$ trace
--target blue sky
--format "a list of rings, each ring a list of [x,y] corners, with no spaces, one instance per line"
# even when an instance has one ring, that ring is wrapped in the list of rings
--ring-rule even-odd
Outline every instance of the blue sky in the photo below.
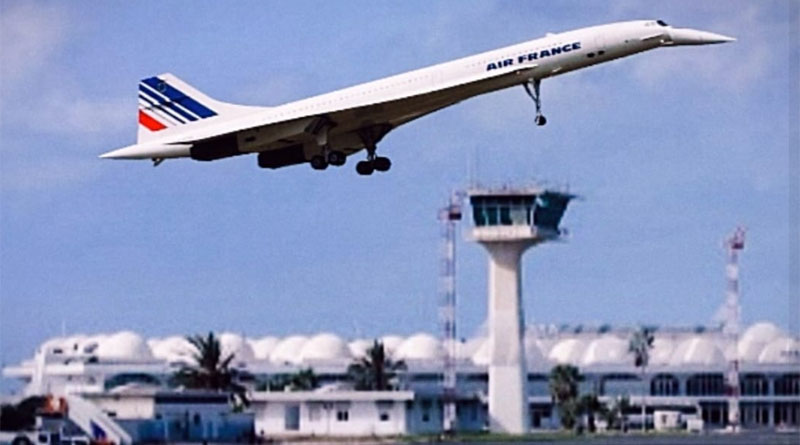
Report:
[[[528,322],[691,325],[711,323],[725,292],[723,240],[739,223],[748,227],[747,247],[741,257],[744,321],[770,320],[784,327],[790,323],[790,254],[789,185],[797,166],[790,166],[790,106],[797,103],[797,83],[790,80],[789,56],[799,50],[789,31],[790,2],[509,2],[371,2],[3,2],[0,10],[0,332],[2,364],[28,358],[38,343],[60,333],[63,320],[69,333],[94,333],[130,329],[148,336],[229,330],[254,336],[331,331],[347,337],[436,332],[438,225],[435,214],[453,188],[466,185],[471,159],[483,183],[544,180],[567,185],[585,198],[572,205],[563,221],[571,234],[567,241],[537,248],[525,255],[523,288]],[[154,169],[149,163],[99,160],[96,155],[135,142],[138,79],[169,71],[219,100],[271,106],[564,30],[608,22],[652,18],[738,37],[732,45],[661,49],[542,82],[547,127],[533,125],[533,105],[520,87],[473,99],[394,130],[378,148],[393,160],[392,172],[365,178],[355,174],[353,158],[345,168],[317,172],[304,165],[275,171],[260,170],[251,155],[204,164],[188,160],[169,161]],[[486,256],[478,245],[459,243],[459,323],[462,337],[476,332],[485,317]]]

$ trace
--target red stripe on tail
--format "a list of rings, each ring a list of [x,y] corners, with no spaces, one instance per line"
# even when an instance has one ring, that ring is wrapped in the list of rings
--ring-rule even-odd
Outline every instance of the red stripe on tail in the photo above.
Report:
[[[160,122],[156,120],[147,114],[140,110],[138,116],[139,123],[144,126],[151,131],[158,131],[166,128],[166,126]]]

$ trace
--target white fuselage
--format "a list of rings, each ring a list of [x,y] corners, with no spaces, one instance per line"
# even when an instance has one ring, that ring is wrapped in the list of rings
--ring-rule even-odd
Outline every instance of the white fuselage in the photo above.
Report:
[[[366,126],[380,124],[393,128],[417,118],[472,97],[538,79],[543,79],[662,46],[692,44],[717,43],[734,39],[706,32],[673,28],[656,21],[630,21],[590,27],[556,34],[495,50],[416,70],[274,107],[242,107],[240,111],[221,115],[205,122],[184,126],[142,143],[107,153],[103,157],[137,159],[193,156],[192,145],[226,136],[229,144],[235,140],[237,154],[269,151],[302,145],[305,159],[310,159],[321,145],[318,135],[308,131],[309,126],[322,117],[332,124],[326,134],[326,147],[350,154],[363,148],[363,142],[357,133]]]

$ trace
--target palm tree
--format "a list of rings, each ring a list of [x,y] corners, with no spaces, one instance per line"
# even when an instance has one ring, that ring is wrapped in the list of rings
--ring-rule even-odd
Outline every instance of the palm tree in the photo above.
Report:
[[[350,379],[354,384],[355,390],[373,390],[382,391],[394,389],[393,381],[397,373],[406,369],[406,365],[403,360],[395,361],[388,357],[382,342],[375,340],[372,347],[367,350],[365,356],[357,359],[353,363],[348,366],[347,372]]]
[[[588,431],[592,433],[596,431],[596,424],[595,420],[598,415],[602,416],[605,415],[605,406],[600,402],[598,396],[594,393],[582,395],[578,400],[577,404],[578,406],[578,412],[587,417],[587,425]]]
[[[561,364],[552,368],[549,378],[549,385],[551,396],[558,408],[562,426],[566,429],[571,429],[575,426],[578,408],[577,400],[578,396],[578,383],[580,379],[578,368],[567,364]]]
[[[262,382],[259,386],[259,390],[278,391],[310,391],[319,387],[319,380],[312,368],[304,368],[293,374],[280,374],[274,376],[266,382]]]
[[[636,367],[641,369],[641,379],[644,387],[642,394],[641,414],[642,422],[642,431],[646,431],[646,396],[648,392],[647,384],[645,378],[646,368],[649,362],[650,350],[653,346],[654,336],[651,328],[642,327],[635,331],[629,341],[628,352],[633,354],[634,358],[634,363]]]
[[[194,349],[192,356],[195,364],[185,364],[174,374],[172,379],[175,384],[194,389],[203,389],[230,393],[234,402],[243,405],[247,405],[246,392],[244,387],[236,382],[239,372],[235,369],[231,368],[230,364],[234,358],[233,352],[223,357],[220,340],[210,331],[206,337],[202,335],[186,336],[187,340]]]
[[[608,407],[604,410],[603,415],[607,423],[609,429],[616,429],[618,428],[623,431],[627,431],[627,428],[625,420],[625,414],[630,406],[629,399],[626,397],[618,397],[611,402]]]

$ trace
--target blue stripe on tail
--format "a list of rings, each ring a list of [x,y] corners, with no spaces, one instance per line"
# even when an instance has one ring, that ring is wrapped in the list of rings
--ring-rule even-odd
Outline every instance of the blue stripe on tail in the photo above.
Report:
[[[193,121],[199,120],[198,118],[188,113],[182,109],[176,106],[174,102],[166,100],[143,85],[139,86],[140,95],[144,96],[145,98],[156,102],[163,108],[167,108],[173,112],[179,114],[184,120]]]
[[[165,96],[171,101],[179,104],[194,113],[201,118],[216,117],[217,113],[178,90],[156,76],[142,80],[142,82],[156,91]]]

